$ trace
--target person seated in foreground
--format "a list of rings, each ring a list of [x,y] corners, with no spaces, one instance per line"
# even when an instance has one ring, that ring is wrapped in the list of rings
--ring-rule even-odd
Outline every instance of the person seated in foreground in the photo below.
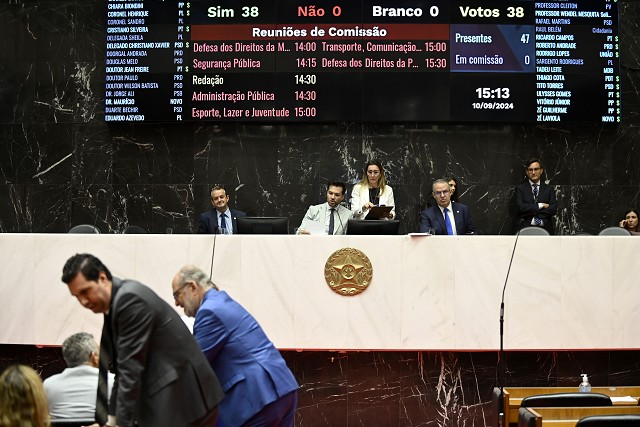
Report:
[[[99,352],[98,345],[91,333],[81,332],[70,336],[63,342],[62,349],[63,357],[68,367],[61,373],[52,376],[44,380],[44,389],[47,397],[50,415],[53,421],[62,420],[77,420],[81,421],[94,419],[99,370]],[[110,396],[114,378],[113,374],[109,373],[108,384],[108,393]]]
[[[0,376],[0,427],[50,427],[50,420],[48,412],[47,401],[40,376],[30,367],[23,365],[13,365],[6,368]]]
[[[200,215],[197,234],[235,234],[237,231],[237,223],[236,218],[246,216],[246,213],[235,209],[231,209],[228,204],[229,200],[229,196],[224,187],[220,185],[215,185],[211,191],[211,201],[212,209]]]
[[[341,205],[345,197],[346,185],[344,182],[332,181],[327,184],[326,203],[310,206],[307,211],[296,234],[322,234],[331,235],[346,234],[346,229],[348,221],[353,215],[352,211]]]
[[[437,179],[432,186],[432,194],[437,204],[421,212],[419,232],[426,233],[432,230],[438,235],[456,235],[475,234],[475,229],[470,210],[465,204],[451,202],[451,192],[449,184],[445,179]]]

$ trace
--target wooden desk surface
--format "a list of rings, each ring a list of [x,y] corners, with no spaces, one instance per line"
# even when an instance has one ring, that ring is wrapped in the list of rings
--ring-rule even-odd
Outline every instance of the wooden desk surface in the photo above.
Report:
[[[518,411],[523,398],[529,396],[541,394],[546,394],[572,392],[577,392],[578,387],[504,387],[504,399],[505,407],[508,408],[505,415],[505,425],[509,426],[509,423],[516,423],[518,419]],[[605,394],[611,397],[622,397],[629,396],[633,398],[634,402],[619,402],[613,403],[617,407],[623,407],[627,406],[632,407],[638,405],[638,400],[640,397],[640,386],[627,386],[619,387],[597,386],[592,386],[591,392]]]

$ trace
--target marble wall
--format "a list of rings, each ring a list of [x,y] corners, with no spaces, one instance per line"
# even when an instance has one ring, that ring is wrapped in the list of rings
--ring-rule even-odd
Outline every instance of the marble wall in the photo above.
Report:
[[[498,354],[494,352],[354,352],[343,353],[320,351],[282,351],[283,355],[301,385],[295,423],[296,427],[417,427],[422,426],[455,427],[488,426],[492,423],[491,390],[497,383]],[[577,391],[581,372],[589,373],[590,383],[595,386],[605,385],[614,386],[637,385],[640,372],[640,351],[585,351],[581,352],[507,352],[507,386],[575,386]],[[63,370],[65,365],[59,348],[12,345],[0,345],[0,372],[11,363],[26,363],[32,365],[44,379]]]
[[[640,188],[640,150],[640,3],[633,1],[620,1],[623,122],[619,126],[578,125],[550,126],[488,124],[467,125],[410,123],[388,124],[342,122],[319,125],[168,124],[107,125],[102,119],[105,38],[103,31],[106,1],[0,0],[0,194],[0,232],[66,232],[71,226],[82,223],[96,224],[104,233],[120,232],[127,224],[138,225],[158,234],[170,228],[177,233],[193,233],[197,215],[208,208],[208,190],[212,183],[225,183],[236,207],[254,215],[289,215],[292,227],[298,225],[307,207],[322,200],[326,181],[337,178],[352,184],[360,178],[362,165],[370,157],[383,158],[390,184],[394,187],[402,231],[415,231],[419,209],[430,192],[431,180],[449,173],[461,179],[461,200],[472,207],[478,229],[485,234],[510,234],[513,228],[509,209],[513,186],[524,178],[523,160],[539,153],[546,163],[547,178],[556,188],[559,200],[558,233],[569,234],[581,231],[594,232],[618,221],[627,206],[639,204]]]

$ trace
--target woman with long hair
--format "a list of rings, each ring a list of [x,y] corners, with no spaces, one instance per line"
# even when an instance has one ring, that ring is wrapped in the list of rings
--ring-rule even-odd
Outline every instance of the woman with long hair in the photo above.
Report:
[[[0,376],[0,427],[50,427],[47,401],[41,378],[32,368],[24,365],[11,365]]]
[[[639,228],[638,211],[635,209],[630,209],[625,212],[625,218],[619,223],[619,227],[624,228],[631,232],[632,234],[636,235],[640,234],[639,232]]]
[[[359,219],[364,219],[367,215],[372,207],[377,206],[391,206],[393,208],[385,219],[393,219],[395,216],[395,205],[392,186],[387,185],[384,170],[381,163],[377,160],[369,160],[364,167],[364,175],[360,181],[353,187],[350,201],[351,209],[354,213],[354,218]]]

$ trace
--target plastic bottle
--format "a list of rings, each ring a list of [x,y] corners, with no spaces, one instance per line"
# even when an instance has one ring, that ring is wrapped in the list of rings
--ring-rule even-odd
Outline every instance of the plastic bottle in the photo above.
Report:
[[[588,378],[587,374],[581,374],[582,376],[582,381],[579,386],[579,392],[590,392],[591,390],[591,386],[589,382],[588,383]]]

